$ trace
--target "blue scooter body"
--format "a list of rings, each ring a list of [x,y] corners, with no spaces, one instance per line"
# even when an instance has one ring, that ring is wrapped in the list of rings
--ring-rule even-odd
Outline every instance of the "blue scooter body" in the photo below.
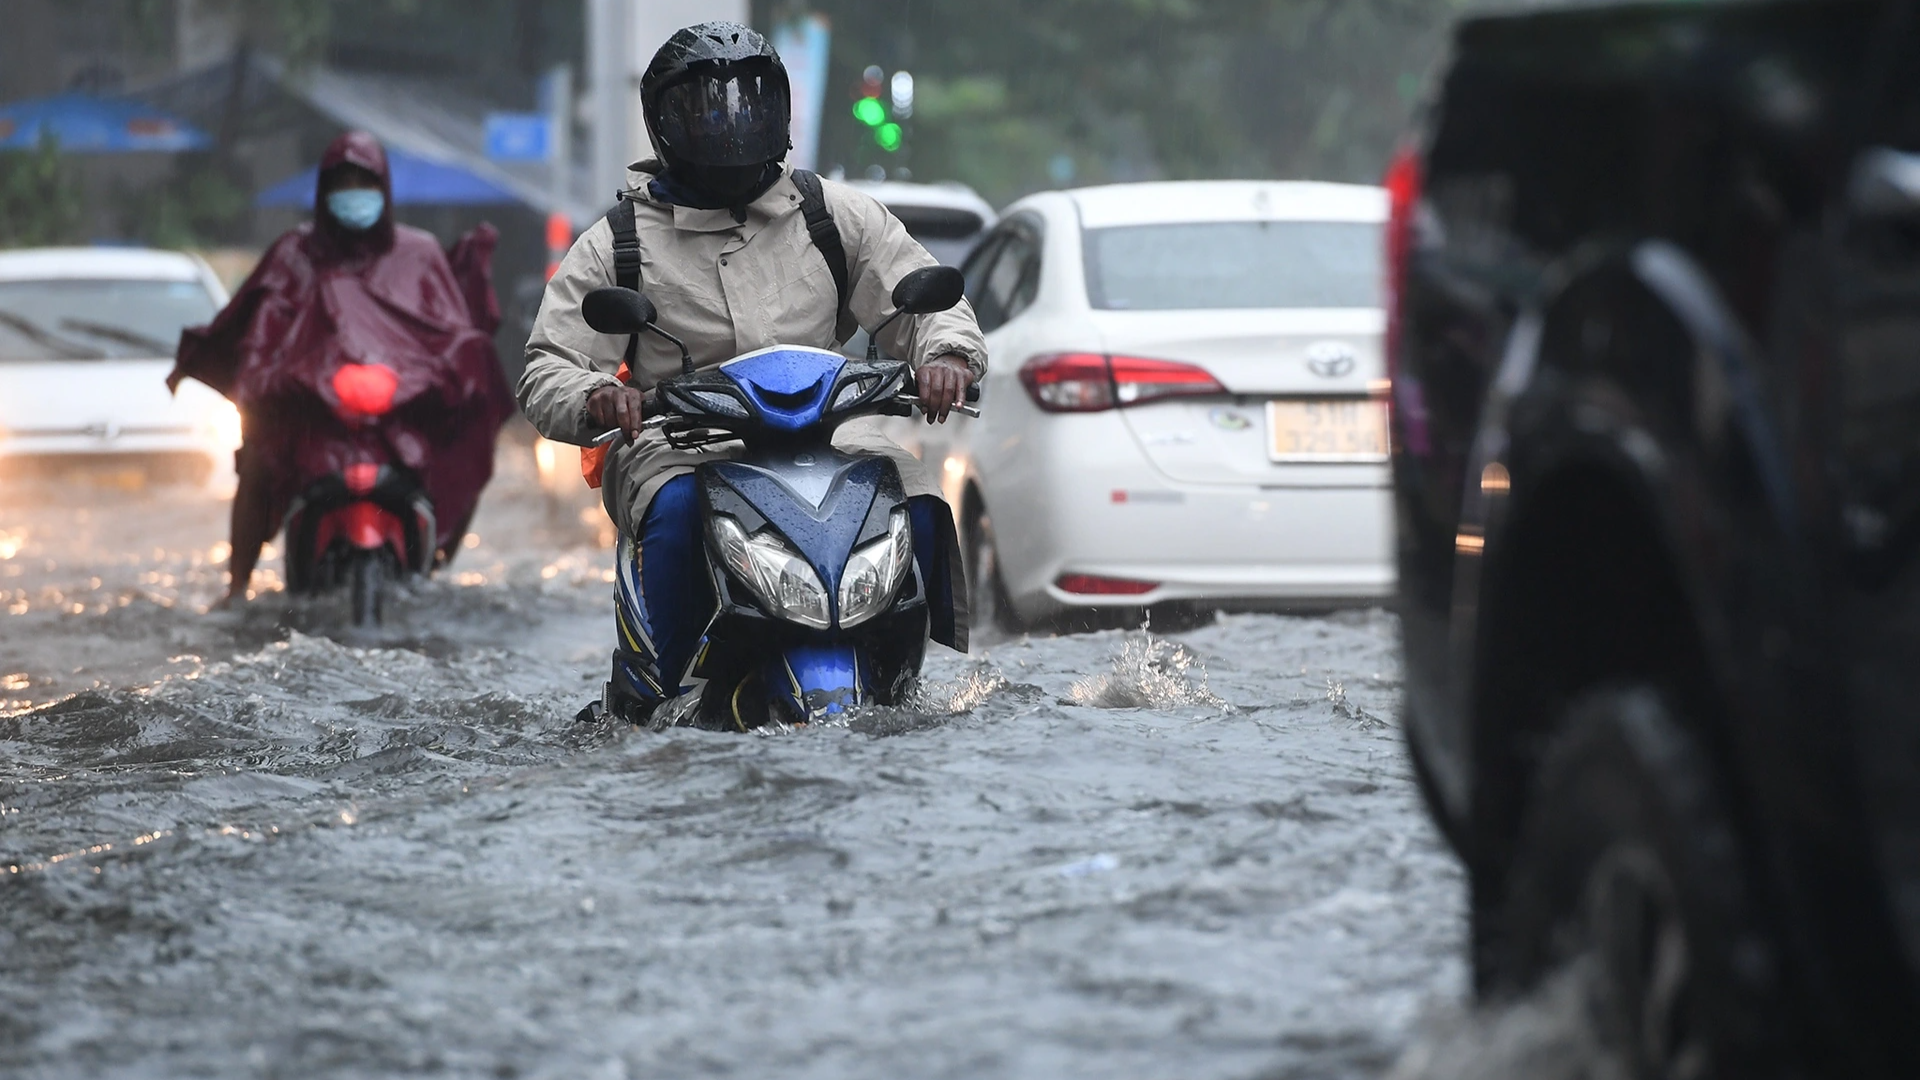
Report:
[[[898,361],[854,361],[821,348],[775,347],[661,383],[662,430],[676,447],[741,443],[739,456],[698,466],[695,477],[715,605],[702,645],[687,672],[661,672],[651,668],[636,543],[623,538],[617,582],[623,650],[615,682],[625,673],[631,685],[616,688],[642,700],[700,694],[700,720],[711,725],[746,729],[768,722],[803,723],[824,720],[871,703],[892,704],[905,694],[918,675],[928,635],[965,649],[965,614],[950,512],[914,514],[892,459],[841,452],[830,442],[837,424],[860,415],[907,413],[900,394],[911,385],[909,368]],[[880,569],[862,577],[862,565]]]

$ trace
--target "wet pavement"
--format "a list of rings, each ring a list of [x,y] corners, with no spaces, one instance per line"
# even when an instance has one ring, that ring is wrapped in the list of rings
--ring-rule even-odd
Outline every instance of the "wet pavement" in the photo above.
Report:
[[[1422,813],[1392,719],[1398,694],[1397,628],[1389,615],[1231,616],[1180,634],[1105,633],[993,641],[966,658],[936,649],[920,702],[837,725],[763,736],[614,730],[573,719],[599,686],[610,641],[610,558],[571,504],[550,505],[516,444],[455,567],[400,601],[390,626],[371,638],[345,635],[342,602],[290,603],[269,574],[244,610],[206,614],[222,583],[226,507],[209,493],[42,487],[0,489],[0,1043],[0,1073],[8,1076],[941,1077],[1380,1077],[1463,991],[1461,874]]]

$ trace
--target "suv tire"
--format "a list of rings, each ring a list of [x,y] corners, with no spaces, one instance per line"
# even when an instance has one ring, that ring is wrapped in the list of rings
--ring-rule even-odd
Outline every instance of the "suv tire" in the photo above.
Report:
[[[1497,937],[1482,954],[1495,966],[1488,985],[1509,992],[1533,988],[1554,971],[1585,958],[1598,1035],[1636,1078],[1664,1080],[1750,1080],[1785,1073],[1778,1036],[1773,950],[1755,919],[1736,832],[1717,792],[1708,760],[1658,692],[1642,685],[1589,691],[1569,708],[1540,761],[1498,915]]]

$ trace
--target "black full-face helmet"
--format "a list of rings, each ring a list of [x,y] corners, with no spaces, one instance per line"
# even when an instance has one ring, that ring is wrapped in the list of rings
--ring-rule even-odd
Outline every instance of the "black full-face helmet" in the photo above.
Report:
[[[734,22],[710,22],[678,30],[657,53],[641,80],[641,98],[651,141],[658,156],[676,177],[724,204],[752,196],[769,166],[785,158],[790,145],[790,85],[786,69],[771,44],[761,34]]]

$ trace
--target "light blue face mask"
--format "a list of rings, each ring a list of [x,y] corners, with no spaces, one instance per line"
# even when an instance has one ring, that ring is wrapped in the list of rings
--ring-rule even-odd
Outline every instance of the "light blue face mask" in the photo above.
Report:
[[[327,210],[345,228],[355,231],[363,231],[370,228],[380,220],[385,208],[384,194],[376,189],[353,188],[333,191],[326,197]]]

